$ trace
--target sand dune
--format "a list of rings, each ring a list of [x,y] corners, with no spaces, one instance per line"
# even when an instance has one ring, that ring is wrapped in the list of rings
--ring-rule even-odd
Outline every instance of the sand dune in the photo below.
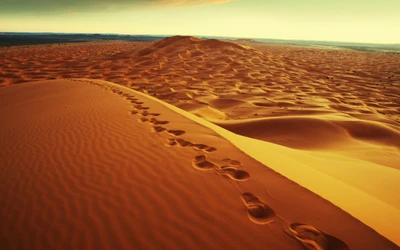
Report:
[[[12,86],[0,89],[2,118],[8,121],[0,124],[1,163],[3,167],[1,171],[1,238],[3,249],[161,249],[169,248],[190,249],[208,248],[235,249],[251,248],[260,249],[331,249],[398,249],[398,247],[336,206],[261,164],[239,150],[212,130],[187,118],[183,111],[173,112],[168,106],[137,92],[102,81],[79,79],[46,81]]]
[[[322,116],[287,116],[282,117],[240,120],[216,121],[214,123],[219,125],[235,133],[275,143],[294,148],[305,149],[325,149],[346,148],[350,146],[361,145],[367,143],[400,149],[400,132],[393,126],[389,126],[379,122],[361,121],[357,119],[349,119],[336,117]]]
[[[124,141],[124,144],[116,141],[125,139],[126,133],[110,133],[108,125],[120,131],[126,131],[128,122],[120,122],[115,110],[126,109],[104,95],[105,104],[113,106],[107,121],[97,122],[92,130],[81,121],[82,118],[65,112],[72,132],[61,129],[63,123],[56,123],[59,140],[55,143],[56,134],[46,139],[39,139],[46,129],[40,122],[22,137],[38,140],[36,149],[34,144],[7,146],[3,156],[15,154],[6,161],[7,167],[20,149],[30,149],[31,158],[21,158],[19,165],[42,160],[35,152],[59,154],[59,159],[66,158],[62,150],[51,151],[52,146],[44,142],[59,144],[63,139],[69,141],[69,159],[62,169],[77,162],[92,165],[85,173],[94,174],[93,161],[106,171],[112,165],[125,166],[129,160],[140,166],[165,163],[160,158],[169,156],[172,162],[185,162],[193,171],[212,171],[211,177],[223,177],[241,191],[236,195],[249,220],[257,224],[266,223],[275,236],[265,236],[265,230],[254,237],[266,237],[265,239],[250,243],[250,236],[243,236],[238,230],[230,229],[220,243],[209,241],[213,232],[200,234],[211,245],[201,245],[204,248],[260,248],[259,244],[277,246],[277,249],[290,249],[302,246],[312,248],[316,244],[322,249],[391,249],[392,245],[359,243],[365,236],[344,235],[349,229],[362,230],[346,223],[353,223],[352,216],[338,221],[325,210],[333,211],[329,202],[315,206],[312,193],[306,199],[302,190],[299,195],[288,190],[298,186],[286,183],[288,180],[268,169],[270,168],[338,206],[392,241],[400,245],[395,226],[400,222],[400,202],[397,195],[400,165],[400,55],[357,51],[319,49],[292,45],[264,44],[240,39],[234,42],[175,36],[151,43],[105,42],[0,48],[0,86],[47,79],[78,78],[101,79],[124,85],[136,91],[135,96],[125,98],[132,109],[123,113],[138,125],[149,127],[146,133],[162,135],[162,145],[168,149],[159,157]],[[51,98],[54,87],[69,93],[75,90],[63,86],[75,86],[76,82],[51,85],[52,81],[42,87],[12,86],[0,89],[2,103],[16,103],[21,106],[3,111],[11,117],[15,110],[22,112],[26,106],[36,109],[27,112],[37,114],[37,118],[50,128],[46,121],[64,112],[53,112],[52,105],[42,104],[35,108],[36,102],[44,102],[45,100],[36,100],[37,95]],[[160,246],[175,247],[167,237],[181,240],[185,248],[197,248],[191,240],[196,234],[192,233],[189,240],[180,239],[181,231],[169,232],[173,228],[166,225],[169,233],[164,235]],[[97,154],[85,155],[87,141],[74,149],[72,147],[82,136],[89,142],[98,135],[105,135],[105,140],[94,145],[90,152],[113,152],[112,156],[105,153],[96,161]],[[0,132],[23,131],[20,124],[31,124],[31,120],[9,119]],[[173,127],[173,110],[213,130],[201,128],[186,119],[176,118],[180,127]],[[172,182],[168,184],[171,189],[156,191],[166,196],[182,191]],[[140,141],[150,141],[152,146],[160,145],[142,131],[138,137]],[[68,172],[71,178],[84,178],[84,170]],[[179,224],[184,222],[172,216],[174,209],[161,213]],[[157,201],[157,204],[169,204],[147,190],[144,193]],[[122,95],[117,87],[104,82],[95,82]],[[225,214],[206,194],[203,201],[211,203],[212,208]],[[242,185],[264,191],[267,185],[268,194],[242,189]],[[232,220],[216,220],[234,226],[236,212],[231,213]],[[122,180],[123,176],[113,177],[113,182],[134,183],[134,180]],[[180,188],[193,183],[195,179],[179,180]],[[197,153],[195,155],[181,155],[174,150],[182,149]],[[46,163],[49,166],[59,165],[61,160],[49,158]],[[185,189],[202,193],[203,184]],[[198,217],[195,223],[198,228],[208,228]],[[227,234],[244,240],[239,244],[239,240],[228,242]],[[150,232],[142,238],[140,246],[151,246],[153,243],[144,243]],[[307,217],[305,210],[312,214],[328,213],[318,217]],[[101,105],[96,100],[78,107]],[[128,202],[113,193],[120,200],[119,210]],[[244,230],[251,235],[256,231],[242,225]],[[276,194],[271,199],[271,185],[275,185]],[[139,197],[139,193],[124,194],[124,197]],[[143,155],[143,160],[131,159],[135,154]],[[11,178],[7,185],[14,185],[14,190],[26,190],[12,184]],[[227,207],[235,207],[235,201],[227,201]],[[18,205],[36,201],[22,199]],[[222,191],[212,199],[219,200],[223,196]],[[263,164],[258,163],[242,153],[241,150]],[[185,193],[184,199],[191,199],[192,193]],[[22,211],[17,223],[22,223],[24,216]],[[343,231],[336,227],[340,224],[348,228]],[[145,101],[152,100],[155,111]],[[76,127],[86,127],[87,135]],[[86,100],[86,93],[75,101]],[[223,190],[213,182],[209,184],[219,190]],[[306,237],[316,235],[314,243]],[[154,227],[154,219],[145,231]],[[48,114],[40,111],[50,106]],[[29,185],[39,185],[32,178]],[[98,193],[112,192],[100,188]],[[98,114],[94,119],[107,119]],[[220,138],[223,133],[230,143]],[[191,114],[180,113],[182,108]],[[80,156],[72,160],[70,154]],[[285,241],[288,234],[293,241]],[[70,138],[69,133],[80,135]],[[93,200],[87,198],[91,208]],[[128,242],[130,238],[126,234],[124,240]],[[189,226],[181,224],[184,228],[194,229]],[[157,98],[165,103],[157,104]],[[233,143],[241,151],[232,148]],[[219,155],[223,148],[227,152]],[[371,236],[371,242],[378,239]],[[77,93],[84,88],[76,88]],[[240,161],[239,168],[234,163]],[[154,172],[145,176],[155,176]],[[123,157],[114,157],[114,153]],[[3,137],[4,144],[8,137]]]
[[[87,77],[107,80],[120,84],[132,86],[139,90],[146,91],[170,103],[177,104],[181,102],[198,103],[213,106],[220,99],[232,99],[243,102],[234,102],[219,109],[228,114],[226,119],[242,119],[264,117],[273,117],[285,115],[340,114],[365,120],[377,120],[398,126],[400,105],[399,101],[399,56],[394,54],[373,53],[309,48],[297,46],[251,43],[240,45],[236,43],[177,36],[154,43],[111,42],[42,46],[25,46],[0,49],[0,84],[4,85],[35,80],[69,77]],[[190,94],[189,98],[181,100],[181,94]]]
[[[354,140],[348,142],[344,141],[343,145],[350,144],[346,147],[342,145],[340,149],[332,147],[328,150],[298,150],[247,137],[241,136],[189,113],[182,113],[181,110],[169,104],[163,103],[167,107],[215,131],[248,155],[272,169],[321,196],[348,212],[380,233],[397,243],[399,239],[396,228],[398,223],[400,223],[399,208],[400,203],[396,196],[399,191],[397,183],[400,178],[398,170],[398,148],[371,144],[362,144]],[[249,126],[248,130],[260,131],[259,129]],[[158,99],[148,96],[157,102]],[[314,137],[308,140],[315,141]],[[260,178],[260,172],[256,177]],[[378,155],[377,152],[384,152]]]

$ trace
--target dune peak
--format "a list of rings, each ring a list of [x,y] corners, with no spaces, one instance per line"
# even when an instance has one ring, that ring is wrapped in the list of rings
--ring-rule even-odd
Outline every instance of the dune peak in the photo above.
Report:
[[[248,51],[252,48],[243,45],[232,42],[223,41],[216,39],[207,39],[199,38],[191,36],[182,36],[178,35],[176,36],[168,37],[161,40],[141,50],[136,53],[137,56],[149,56],[155,54],[159,54],[171,56],[177,55],[176,53],[183,50],[199,52],[208,53],[219,54],[224,53],[228,50],[232,52],[230,54],[240,53],[244,51]]]

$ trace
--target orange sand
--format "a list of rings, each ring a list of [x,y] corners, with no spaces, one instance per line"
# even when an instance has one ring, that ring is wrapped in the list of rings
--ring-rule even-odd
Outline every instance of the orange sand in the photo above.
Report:
[[[388,250],[398,248],[374,231],[335,206],[254,160],[234,147],[226,140],[211,130],[134,91],[101,81],[77,80],[57,80],[11,86],[0,91],[2,117],[8,122],[1,124],[1,182],[2,217],[1,232],[5,249],[162,249],[169,248],[192,249],[218,248],[231,249],[255,248],[284,249],[302,249],[302,244],[311,244],[324,249],[374,249],[378,246]]]
[[[400,221],[399,179],[400,154],[399,101],[399,55],[308,48],[296,46],[268,45],[244,41],[244,45],[226,42],[185,37],[171,37],[155,43],[137,43],[115,42],[5,48],[0,49],[0,82],[4,85],[35,80],[78,77],[104,79],[129,86],[151,97],[101,81],[48,81],[0,88],[1,116],[7,122],[0,124],[1,166],[6,166],[1,174],[2,201],[1,217],[6,219],[1,228],[2,241],[11,248],[54,248],[59,243],[66,249],[83,248],[217,248],[296,249],[306,245],[311,249],[347,249],[398,249],[397,247],[352,217],[347,212],[395,243],[400,244],[397,228]],[[155,98],[163,100],[175,106],[159,102]],[[186,110],[193,114],[186,113],[176,107]]]

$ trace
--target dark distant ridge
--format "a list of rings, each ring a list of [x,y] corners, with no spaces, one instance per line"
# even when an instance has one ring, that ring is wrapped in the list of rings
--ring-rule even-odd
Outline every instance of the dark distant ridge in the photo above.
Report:
[[[173,47],[182,45],[185,46],[195,45],[203,47],[214,48],[218,47],[219,48],[231,47],[234,48],[242,50],[246,49],[246,48],[238,44],[227,41],[223,41],[216,39],[206,39],[198,38],[191,36],[181,36],[177,35],[179,36],[174,36],[165,38],[157,42],[153,45],[152,46],[153,49],[162,49],[164,48],[173,46]]]
[[[0,33],[0,46],[30,45],[39,44],[69,43],[82,42],[101,41],[120,40],[125,41],[146,42],[159,40],[164,38],[164,36],[157,36],[135,35],[129,35],[107,34],[71,34],[49,33]]]
[[[0,32],[0,46],[28,45],[41,44],[66,43],[114,40],[144,42],[157,41],[170,36],[171,35],[134,35],[112,34],[85,34],[63,33],[39,32],[41,33],[19,32]],[[346,49],[365,51],[387,52],[400,53],[400,43],[392,44],[381,44],[367,43],[345,42],[323,41],[301,40],[267,39],[261,38],[246,38],[234,37],[212,36],[197,36],[199,37],[213,40],[211,39],[230,40],[236,42],[253,43],[257,42],[268,43],[273,43],[288,44],[308,46],[323,46]]]
[[[338,42],[334,41],[300,40],[293,40],[271,39],[266,39],[254,38],[253,40],[257,42],[270,43],[291,44],[291,45],[314,46],[320,46],[338,48],[343,49],[347,49],[363,51],[380,52],[387,52],[400,53],[400,44],[396,43],[392,44],[366,43],[352,42]],[[249,39],[244,39],[247,40]]]
[[[258,43],[258,42],[252,39],[245,38],[241,38],[239,39],[235,39],[234,41],[239,43],[243,42],[244,43]]]

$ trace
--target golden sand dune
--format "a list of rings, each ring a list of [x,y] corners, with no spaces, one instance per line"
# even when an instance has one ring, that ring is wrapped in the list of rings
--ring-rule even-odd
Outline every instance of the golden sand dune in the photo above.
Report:
[[[129,87],[144,94],[152,100],[163,100],[168,108],[180,113],[180,108],[190,112],[183,115],[213,130],[196,134],[208,140],[223,136],[239,149],[265,165],[333,203],[396,243],[400,244],[396,229],[400,221],[399,181],[400,151],[400,56],[395,54],[323,49],[288,45],[264,44],[243,40],[237,42],[201,39],[191,37],[177,36],[150,43],[109,42],[43,46],[25,46],[0,49],[0,85],[7,85],[38,80],[79,77],[106,80]],[[169,115],[157,117],[161,112],[148,111],[140,101],[130,100],[135,109],[129,114],[137,116],[137,122],[151,125],[150,131],[171,136],[162,142],[169,147],[200,151],[205,153],[190,157],[189,164],[195,170],[214,170],[217,175],[244,185],[257,178],[260,186],[274,184],[264,172],[268,169],[251,160],[254,172],[236,168],[234,164],[228,164],[233,156],[220,156],[224,161],[218,163],[204,154],[218,154],[222,147],[216,141],[204,142],[198,137],[191,137],[189,130],[195,134],[199,131],[184,122],[181,128],[168,128],[172,123]],[[303,244],[311,244],[307,235],[318,235],[318,244],[331,244],[342,247],[335,239],[340,239],[353,249],[386,249],[373,244],[354,248],[346,237],[317,224],[293,219],[287,227],[289,234]],[[268,222],[281,214],[271,202],[281,194],[276,193],[273,200],[262,196],[252,197],[255,192],[240,189],[242,193],[242,202],[248,209],[249,218],[254,222]],[[106,142],[116,148],[113,137],[123,136],[112,134]],[[7,131],[22,122],[18,120],[5,128],[0,131]],[[226,148],[235,152],[230,155],[243,155],[229,144]],[[337,224],[332,215],[328,215],[324,221]],[[30,98],[13,102],[30,105]],[[291,203],[291,199],[301,199],[292,194],[283,204]],[[140,141],[150,141],[154,147],[155,141],[144,137]],[[83,153],[87,150],[82,145],[77,152]],[[292,188],[281,186],[283,193]],[[9,92],[8,87],[0,89],[4,93]],[[48,117],[45,112],[37,117]],[[8,154],[18,148],[9,148]],[[317,205],[314,210],[324,210]],[[143,165],[152,164],[148,159]],[[245,159],[234,159],[243,163]],[[116,117],[110,114],[110,121]],[[50,147],[42,152],[49,152]]]
[[[1,115],[7,122],[0,123],[0,163],[2,167],[0,173],[0,214],[2,221],[0,228],[2,249],[242,249],[247,248],[264,249],[398,249],[398,247],[341,209],[244,154],[214,130],[216,126],[181,110],[140,93],[108,82],[82,79],[33,82],[0,89]],[[283,164],[288,163],[283,156],[275,159]],[[270,143],[268,149],[284,148]],[[271,151],[263,154],[273,158],[275,153]],[[203,122],[211,127],[201,125],[189,118]]]
[[[398,148],[378,144],[364,143],[355,140],[343,141],[340,147],[318,150],[298,150],[247,137],[241,136],[189,113],[182,113],[180,109],[169,104],[163,103],[169,108],[213,130],[228,140],[245,153],[272,169],[323,197],[348,212],[380,233],[397,243],[400,242],[396,229],[400,219],[399,209],[400,205],[397,195],[400,191],[397,184],[400,177],[398,169]],[[254,130],[257,134],[263,131],[262,127],[255,128],[248,125],[247,130]],[[313,135],[303,140],[317,142],[319,137]],[[397,143],[395,140],[388,140]],[[150,96],[154,100],[160,101]]]

